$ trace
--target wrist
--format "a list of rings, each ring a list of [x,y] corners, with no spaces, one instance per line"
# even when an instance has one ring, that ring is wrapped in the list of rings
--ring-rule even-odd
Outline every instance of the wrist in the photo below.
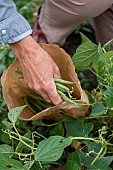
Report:
[[[37,48],[37,51],[39,47],[40,47],[34,39],[29,35],[30,36],[28,36],[21,40],[17,42],[9,44],[13,52],[18,59],[21,60],[23,59],[24,55],[21,54],[24,54],[26,53],[26,55],[29,51],[29,49]]]

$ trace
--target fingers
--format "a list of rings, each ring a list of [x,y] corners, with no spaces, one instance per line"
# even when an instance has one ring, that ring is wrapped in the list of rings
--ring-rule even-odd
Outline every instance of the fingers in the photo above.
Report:
[[[47,84],[47,92],[50,99],[55,105],[57,105],[63,102],[63,101],[60,96],[57,92],[55,83],[54,82],[53,80],[48,86]]]
[[[52,80],[49,84],[48,81],[45,85],[45,82],[41,87],[40,85],[41,88],[40,89],[36,87],[31,89],[34,89],[34,91],[42,96],[47,102],[51,102],[55,104],[56,105],[57,105],[63,102],[63,101],[60,96],[57,92],[55,82],[54,84],[54,80]]]
[[[35,91],[35,92],[43,97],[47,102],[51,102],[51,101],[48,95],[45,90],[43,90],[42,86],[43,88],[43,85],[41,86],[40,87],[35,85],[36,86],[34,86],[29,83],[28,84],[29,88],[30,88]]]

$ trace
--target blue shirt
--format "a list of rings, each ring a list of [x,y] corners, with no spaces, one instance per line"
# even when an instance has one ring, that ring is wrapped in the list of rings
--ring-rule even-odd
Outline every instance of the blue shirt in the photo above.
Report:
[[[30,26],[27,21],[26,21],[24,17],[17,12],[16,7],[13,1],[14,0],[0,0],[0,44],[1,42],[4,46],[5,45],[9,43],[13,43],[18,41],[22,39],[31,34],[32,34],[32,30]]]

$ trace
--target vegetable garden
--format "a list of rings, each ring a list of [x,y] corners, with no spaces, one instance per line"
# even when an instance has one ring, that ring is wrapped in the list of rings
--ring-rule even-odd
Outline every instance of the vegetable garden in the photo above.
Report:
[[[31,93],[27,94],[24,98],[25,105],[21,105],[10,110],[8,110],[6,103],[3,98],[2,90],[2,86],[0,86],[0,162],[1,170],[74,170],[113,170],[113,70],[113,52],[110,47],[113,40],[111,40],[102,46],[101,43],[96,44],[92,30],[88,24],[88,28],[86,23],[82,23],[73,34],[77,37],[75,42],[71,36],[67,40],[66,44],[63,48],[70,54],[71,61],[76,69],[77,74],[84,92],[87,94],[89,102],[88,103],[78,102],[73,96],[73,92],[77,90],[73,88],[75,82],[64,80],[54,79],[58,92],[66,103],[79,107],[88,106],[89,109],[86,116],[73,117],[65,114],[61,116],[59,120],[48,119],[44,119],[25,121],[19,119],[20,115],[25,108],[26,110],[26,105],[35,114],[44,110],[50,107],[54,107],[52,103],[46,102],[42,97],[37,94]],[[32,26],[36,4],[35,0],[24,1],[16,0],[16,4],[19,11],[29,22]],[[16,59],[9,46],[0,46],[0,75],[2,76],[3,71]],[[20,70],[16,70],[16,73],[23,82],[24,78]],[[93,83],[88,81],[87,74],[93,75]],[[43,1],[39,1],[40,6]]]

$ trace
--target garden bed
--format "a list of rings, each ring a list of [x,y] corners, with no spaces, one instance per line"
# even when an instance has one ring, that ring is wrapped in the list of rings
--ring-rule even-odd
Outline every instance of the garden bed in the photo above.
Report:
[[[113,51],[110,50],[110,45],[112,41],[102,46],[100,43],[96,45],[94,34],[92,29],[88,23],[84,23],[79,27],[69,36],[63,49],[69,54],[76,69],[82,88],[88,96],[90,109],[87,116],[74,118],[74,117],[64,115],[63,118],[59,120],[50,120],[44,119],[28,121],[19,120],[20,113],[25,109],[25,106],[16,107],[9,111],[2,97],[2,87],[0,90],[1,95],[0,104],[0,165],[3,170],[51,170],[112,170],[113,168],[113,120],[113,72],[112,74],[113,66]],[[1,46],[0,61],[1,66],[0,73],[2,75],[3,70],[9,66],[14,60],[14,56],[8,46]],[[16,1],[18,9],[26,18],[24,7],[26,3],[28,10],[31,2],[30,0],[26,2],[20,1]],[[32,8],[27,15],[27,19],[32,23],[31,19],[33,16],[35,9],[35,1],[32,1]],[[82,31],[85,35],[78,33]]]

